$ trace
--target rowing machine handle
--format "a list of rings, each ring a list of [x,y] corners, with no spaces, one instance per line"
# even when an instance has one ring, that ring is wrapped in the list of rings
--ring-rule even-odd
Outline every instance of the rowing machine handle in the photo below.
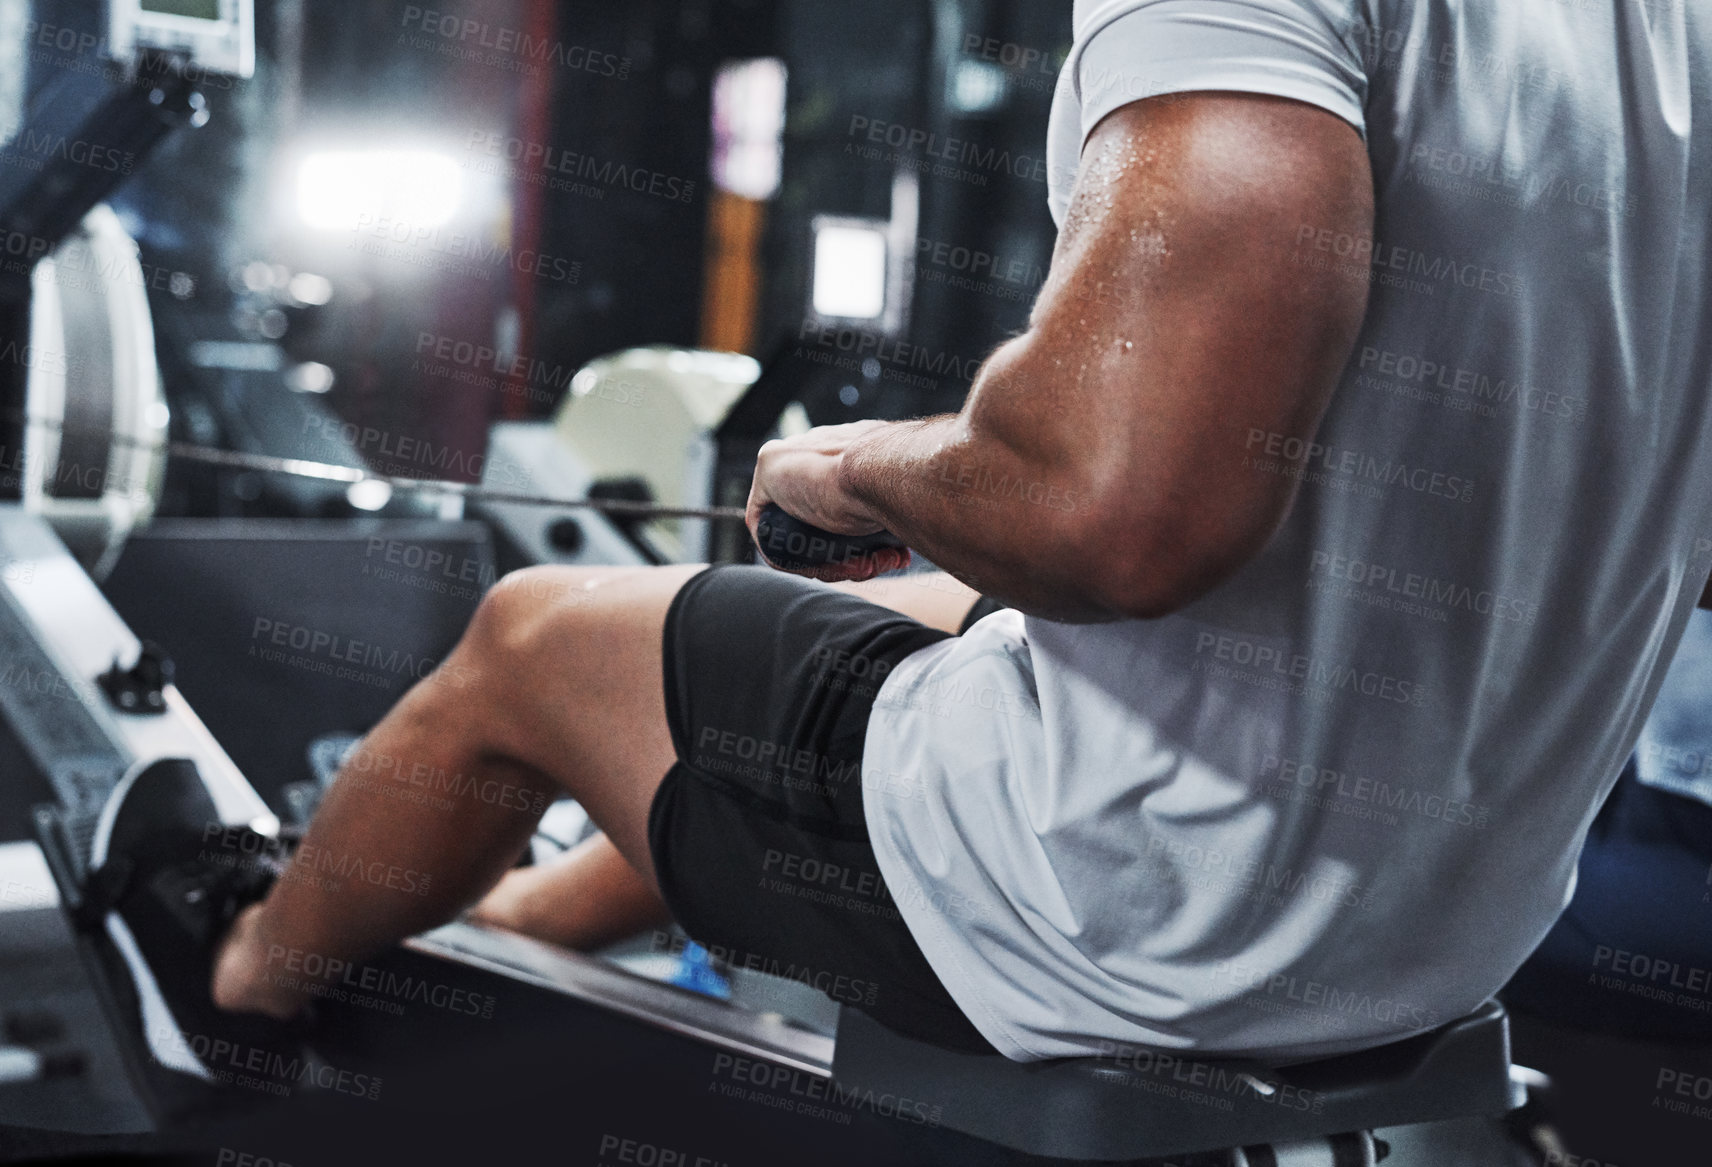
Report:
[[[776,504],[769,504],[763,511],[756,529],[756,540],[763,556],[773,566],[789,571],[802,571],[851,563],[886,549],[904,549],[904,543],[889,532],[882,531],[867,535],[855,536],[830,533],[791,516]]]

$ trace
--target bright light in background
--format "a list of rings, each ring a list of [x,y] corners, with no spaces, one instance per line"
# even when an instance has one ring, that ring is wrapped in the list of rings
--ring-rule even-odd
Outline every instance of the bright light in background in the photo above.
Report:
[[[331,281],[321,275],[305,272],[301,272],[292,276],[287,286],[288,293],[299,303],[309,307],[324,306],[332,300],[334,291]]]
[[[1004,101],[1008,86],[1008,78],[1003,68],[983,61],[962,60],[949,75],[950,103],[957,112],[967,114],[987,113],[995,109]]]
[[[329,392],[335,384],[335,373],[329,366],[318,362],[302,362],[286,372],[285,380],[287,387],[296,392],[311,394],[323,394]]]
[[[779,190],[782,173],[782,142],[786,113],[786,65],[773,57],[723,64],[716,73],[713,89],[713,134],[712,173],[715,184],[725,191],[754,200],[770,200]]]
[[[303,220],[312,227],[325,230],[351,230],[384,218],[416,229],[441,227],[456,215],[463,201],[463,172],[454,158],[437,152],[421,150],[355,150],[311,153],[301,161],[297,186],[298,209]]]
[[[381,510],[391,501],[393,493],[392,487],[387,483],[369,479],[351,484],[347,491],[347,500],[352,507],[359,510],[372,512]]]
[[[851,319],[877,319],[884,313],[887,278],[887,240],[883,229],[825,224],[816,227],[813,287],[814,312],[824,317]]]

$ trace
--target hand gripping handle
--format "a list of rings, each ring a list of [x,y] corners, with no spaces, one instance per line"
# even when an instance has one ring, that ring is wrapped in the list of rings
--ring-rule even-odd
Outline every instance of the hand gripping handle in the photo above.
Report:
[[[789,571],[800,571],[849,564],[886,549],[903,549],[905,545],[890,532],[882,531],[867,535],[855,536],[830,533],[789,515],[776,504],[769,504],[764,510],[756,528],[756,540],[763,556],[773,566]]]

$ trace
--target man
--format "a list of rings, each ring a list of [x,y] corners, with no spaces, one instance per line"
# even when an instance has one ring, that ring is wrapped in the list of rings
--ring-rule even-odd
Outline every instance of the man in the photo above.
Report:
[[[482,907],[587,946],[672,915],[698,940],[871,980],[875,1017],[917,1037],[1027,1060],[1088,1053],[1104,1041],[1296,1059],[1377,1044],[1456,1018],[1504,984],[1564,906],[1583,834],[1629,751],[1712,562],[1712,426],[1707,244],[1712,25],[1701,5],[1641,0],[1090,0],[1076,3],[1076,47],[1062,74],[1051,131],[1052,201],[1062,234],[1028,331],[991,356],[957,417],[824,428],[763,450],[751,498],[840,533],[886,530],[997,602],[959,636],[977,593],[868,580],[903,562],[888,552],[840,571],[836,588],[761,569],[530,570],[494,589],[443,672],[414,690],[367,738],[309,830],[304,849],[432,875],[423,894],[359,880],[329,892],[302,852],[263,903],[242,913],[219,953],[212,994],[224,1009],[292,1017],[306,989],[271,974],[273,946],[356,961],[450,917],[488,892],[525,844],[534,816],[466,797],[451,810],[386,797],[411,772],[460,774],[583,802],[605,835],[519,891],[515,882]]]

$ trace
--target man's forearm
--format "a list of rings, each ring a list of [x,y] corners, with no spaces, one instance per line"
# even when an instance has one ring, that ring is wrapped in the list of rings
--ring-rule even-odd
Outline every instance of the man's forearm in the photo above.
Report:
[[[890,425],[861,440],[843,456],[845,486],[915,550],[970,586],[1032,614],[1060,620],[1089,622],[1116,618],[1089,586],[1084,533],[1093,498],[1087,487],[1006,442],[973,428],[965,414]]]

